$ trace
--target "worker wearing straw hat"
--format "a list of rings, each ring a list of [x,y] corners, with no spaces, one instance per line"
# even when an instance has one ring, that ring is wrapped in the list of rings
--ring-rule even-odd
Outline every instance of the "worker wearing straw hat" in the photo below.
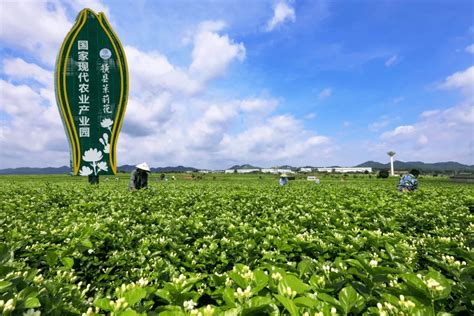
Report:
[[[280,186],[282,186],[286,185],[288,181],[287,177],[289,177],[284,173],[282,174],[281,174],[279,182]]]
[[[151,171],[149,167],[146,162],[136,165],[136,169],[131,173],[129,189],[130,191],[134,191],[142,189],[147,189],[148,187],[148,175]]]

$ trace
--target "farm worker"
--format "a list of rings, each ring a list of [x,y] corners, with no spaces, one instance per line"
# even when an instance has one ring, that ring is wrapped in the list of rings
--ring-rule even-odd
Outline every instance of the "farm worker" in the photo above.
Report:
[[[129,190],[132,191],[143,189],[147,189],[148,185],[148,175],[151,171],[149,167],[146,162],[136,165],[136,170],[132,171],[130,179]]]
[[[318,185],[320,184],[320,179],[316,177],[314,181],[315,184]]]
[[[408,192],[415,191],[417,188],[418,184],[417,180],[415,176],[411,174],[407,174],[403,176],[402,176],[399,183],[398,188],[399,191],[404,192]]]
[[[279,182],[280,186],[282,186],[286,185],[288,181],[287,176],[286,174],[281,174]]]

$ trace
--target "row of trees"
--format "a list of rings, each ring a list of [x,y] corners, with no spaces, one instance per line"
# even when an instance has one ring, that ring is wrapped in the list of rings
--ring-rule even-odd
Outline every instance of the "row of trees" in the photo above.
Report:
[[[390,170],[383,169],[385,170],[380,170],[377,175],[377,178],[388,178],[390,174],[389,171]],[[416,177],[418,177],[420,175],[420,171],[417,169],[411,169],[409,173]]]

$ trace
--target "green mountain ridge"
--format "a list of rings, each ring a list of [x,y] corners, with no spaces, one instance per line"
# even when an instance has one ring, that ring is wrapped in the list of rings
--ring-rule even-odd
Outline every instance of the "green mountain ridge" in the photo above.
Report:
[[[447,161],[449,162],[426,163],[419,161],[405,162],[396,160],[398,161],[394,161],[394,170],[404,170],[408,171],[412,169],[417,169],[421,171],[430,172],[457,171],[474,171],[474,165],[465,165],[457,162]],[[383,164],[378,162],[372,161],[367,161],[354,167],[371,167],[375,170],[390,169],[390,163]]]
[[[244,164],[242,165],[235,165],[229,168],[228,169],[228,170],[245,169],[261,169],[261,167],[251,166],[253,165],[248,164]]]

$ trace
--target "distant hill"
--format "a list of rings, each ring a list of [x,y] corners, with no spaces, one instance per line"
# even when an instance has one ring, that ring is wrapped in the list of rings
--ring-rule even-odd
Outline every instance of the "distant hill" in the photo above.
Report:
[[[151,171],[155,173],[177,172],[186,172],[190,171],[191,172],[197,172],[198,170],[198,169],[191,167],[177,166],[175,167],[163,167],[151,168]]]
[[[384,169],[390,168],[390,163],[384,164],[378,162],[372,161],[368,161],[361,164],[354,166],[355,167],[370,167],[373,169],[379,170]]]
[[[132,165],[121,165],[123,166],[118,166],[117,168],[117,172],[120,172],[129,173],[134,170],[136,169],[136,167]]]
[[[273,168],[280,169],[285,169],[295,171],[298,169],[299,169],[299,167],[295,167],[288,165],[281,165],[283,166],[278,166]]]
[[[70,172],[70,167],[64,166],[60,167],[54,167],[36,168],[26,167],[14,168],[2,169],[0,170],[0,174],[6,175],[11,174],[19,174],[17,175],[26,174],[69,174]]]
[[[249,164],[244,164],[242,165],[235,165],[229,168],[228,170],[245,169],[262,169],[259,167],[253,166]]]
[[[394,164],[394,168],[397,170],[406,170],[417,169],[421,171],[429,172],[460,171],[474,171],[474,165],[466,165],[456,162],[448,162],[430,163],[426,163],[418,161],[411,162],[395,161]],[[386,169],[390,169],[390,163],[383,164],[378,162],[368,161],[356,166],[357,167],[371,167],[376,170]]]
[[[178,166],[174,167],[170,166],[166,167],[152,167],[150,168],[153,174],[154,173],[158,173],[177,172],[188,172],[186,171],[196,172],[199,170],[198,169],[190,167]],[[119,166],[117,169],[118,172],[124,172],[129,173],[134,170],[136,169],[136,167],[132,165],[122,165],[124,166]]]

